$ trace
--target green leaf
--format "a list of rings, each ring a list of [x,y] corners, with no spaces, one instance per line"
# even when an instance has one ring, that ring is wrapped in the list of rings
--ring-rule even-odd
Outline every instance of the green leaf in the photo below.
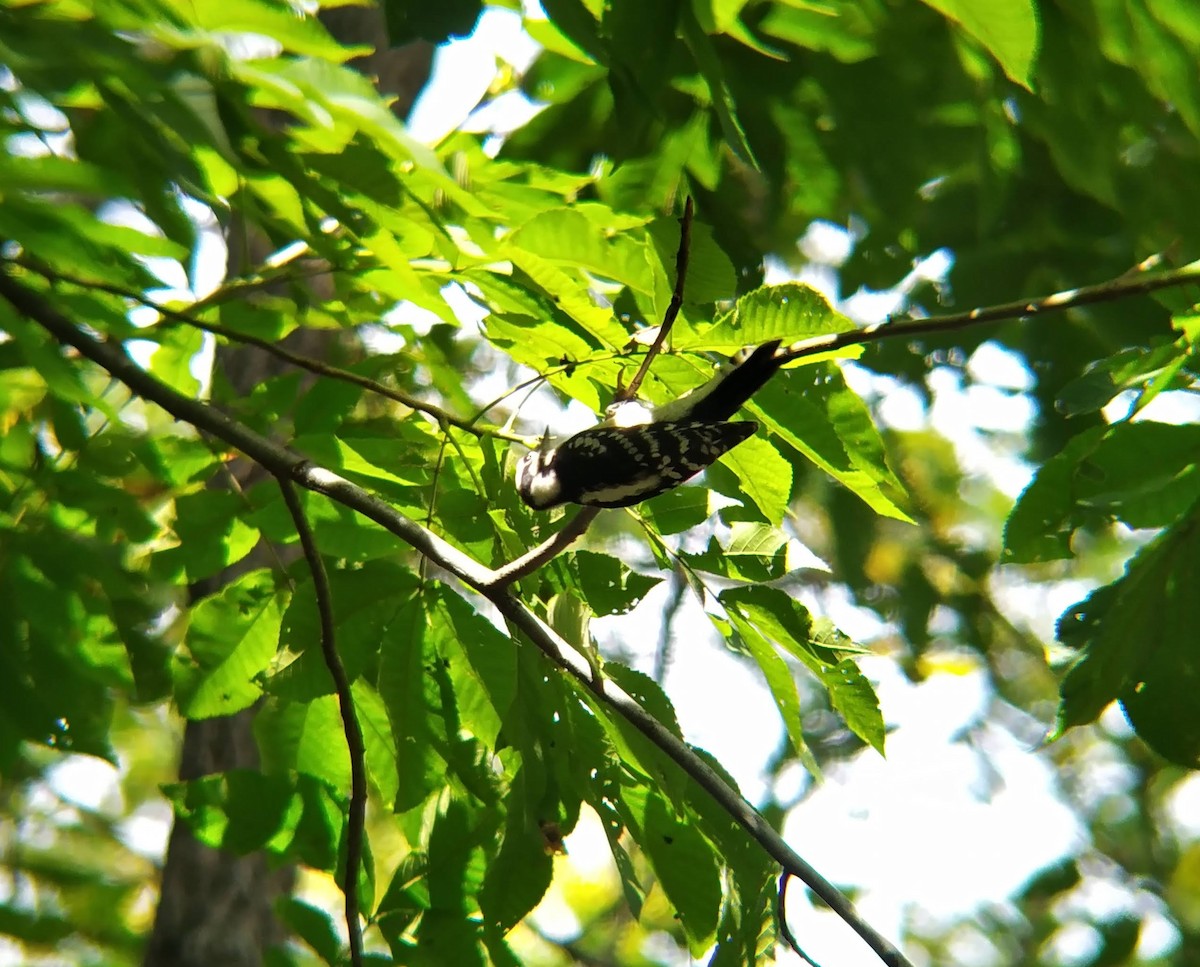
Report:
[[[1187,628],[1181,637],[1176,635],[1160,641],[1148,651],[1136,673],[1136,681],[1121,692],[1120,703],[1139,737],[1164,759],[1193,770],[1200,768],[1200,724],[1193,713],[1195,697],[1200,686],[1200,664],[1196,660],[1194,643],[1186,636],[1195,629]],[[1193,568],[1191,578],[1200,577]],[[1196,618],[1193,608],[1189,620]],[[1177,578],[1186,579],[1188,575],[1182,574]]]
[[[1070,542],[1074,529],[1070,522],[1073,506],[1071,481],[1077,464],[1094,450],[1104,437],[1105,427],[1095,427],[1072,438],[1064,450],[1045,462],[1019,497],[1005,524],[1002,558],[1007,563],[1028,563],[1073,557]]]
[[[622,789],[620,808],[636,841],[645,853],[665,893],[678,912],[693,956],[697,957],[711,946],[715,938],[721,903],[720,861],[712,846],[699,831],[693,818],[687,813],[674,811],[664,799],[646,786],[625,785]]]
[[[47,530],[32,536],[17,530],[0,531],[6,553],[0,563],[0,598],[10,603],[0,611],[0,763],[11,769],[25,739],[53,748],[92,754],[116,762],[110,738],[114,700],[113,679],[93,666],[89,650],[82,648],[78,636],[87,633],[84,601],[72,587],[83,578],[89,565],[98,571],[102,557],[82,554],[87,548],[77,536]]]
[[[23,200],[18,195],[8,194],[0,217],[0,234],[20,242],[23,248],[43,264],[53,265],[56,271],[91,279],[101,279],[139,292],[154,287],[159,281],[134,255],[158,256],[180,259],[188,254],[179,245],[125,226],[108,224],[99,220],[94,212],[74,204],[64,203],[51,206]],[[123,329],[129,324],[122,318]]]
[[[443,657],[447,661],[461,726],[477,737],[489,748],[495,748],[503,722],[508,714],[517,690],[516,644],[479,614],[458,594],[443,585],[436,588],[436,599],[442,633],[435,636]]]
[[[685,302],[692,304],[707,304],[727,299],[737,290],[737,276],[729,257],[719,246],[709,225],[695,221],[692,226],[685,286]],[[676,218],[660,218],[651,223],[649,231],[662,265],[670,267],[670,284],[675,285],[674,268],[679,243],[680,225]],[[686,348],[672,338],[672,345],[679,349]]]
[[[540,902],[550,884],[553,870],[553,859],[535,822],[530,820],[536,804],[530,803],[526,779],[527,769],[521,768],[514,777],[506,797],[507,818],[500,848],[489,865],[479,895],[479,901],[487,926],[504,935]]]
[[[1001,3],[990,0],[923,0],[926,4],[957,23],[971,36],[985,47],[998,61],[1008,77],[1029,90],[1033,90],[1033,67],[1037,57],[1039,42],[1039,27],[1038,12],[1032,0],[1005,0]]]
[[[759,586],[729,589],[718,596],[740,632],[745,632],[747,625],[765,637],[766,641],[784,649],[804,664],[829,692],[831,702],[855,734],[882,753],[885,729],[877,698],[872,687],[845,652],[854,650],[843,636],[829,628],[815,628],[808,610],[778,589]],[[797,750],[803,752],[804,746],[798,745]]]
[[[192,362],[203,347],[203,333],[197,329],[185,326],[178,326],[162,330],[158,335],[158,347],[151,356],[150,372],[161,381],[185,396],[196,397],[200,390],[200,382],[191,372]]]
[[[1134,58],[1144,66],[1149,86],[1165,99],[1171,102],[1194,135],[1200,132],[1200,95],[1194,75],[1189,66],[1195,57],[1194,21],[1190,21],[1181,11],[1172,17],[1170,4],[1155,3],[1153,12],[1140,7],[1131,7],[1128,11],[1134,42]],[[1192,33],[1191,43],[1186,42],[1185,37],[1176,34],[1172,26],[1184,33]]]
[[[822,674],[822,681],[828,688],[832,704],[853,732],[883,756],[886,731],[877,694],[852,658],[842,658],[836,665]]]
[[[740,967],[745,964],[758,963],[769,957],[777,941],[777,925],[774,920],[778,887],[774,876],[769,873],[761,876],[757,891],[749,884],[735,878],[736,889],[724,906],[718,931],[719,943],[707,967]]]
[[[428,667],[438,659],[427,641],[429,621],[419,598],[413,598],[389,621],[387,638],[381,644],[377,689],[386,706],[397,750],[396,763],[399,787],[393,807],[398,813],[412,808],[424,800],[429,793],[444,784],[446,763],[434,748],[434,737],[444,729],[434,720],[442,700]]]
[[[783,564],[782,573],[786,572],[786,557],[794,541],[779,528],[752,522],[736,521],[731,524],[730,538],[724,549],[725,554],[734,557],[756,559]],[[785,561],[779,562],[781,555]]]
[[[864,7],[856,4],[842,4],[837,7],[837,16],[831,16],[827,7],[816,3],[787,4],[777,3],[770,6],[758,24],[759,32],[813,52],[827,52],[843,63],[854,64],[877,54],[877,34],[887,17],[877,8]]]
[[[61,191],[102,195],[115,186],[107,180],[110,175],[108,171],[82,161],[50,154],[38,157],[27,157],[7,153],[0,156],[0,180],[12,192],[33,190],[38,191]]]
[[[616,214],[604,208],[594,214],[599,220],[599,224],[577,207],[543,211],[527,221],[508,238],[510,244],[561,266],[569,271],[582,269],[604,279],[620,282],[642,293],[653,294],[658,290],[669,297],[664,280],[654,278],[655,252],[643,239],[636,239],[631,231],[615,232],[609,227],[616,218]]]
[[[590,631],[591,611],[583,600],[573,591],[564,591],[553,596],[547,604],[546,611],[547,623],[572,647],[589,656],[595,655],[595,647]]]
[[[1070,542],[1075,530],[1088,524],[1102,524],[1114,517],[1135,528],[1161,527],[1175,522],[1200,495],[1200,476],[1195,459],[1200,451],[1200,427],[1142,421],[1094,428],[1071,439],[1066,448],[1045,463],[1015,504],[1005,526],[1004,555],[1005,562],[1033,562],[1073,556]]]
[[[174,530],[179,543],[155,555],[155,568],[165,575],[183,572],[190,583],[213,575],[244,557],[257,543],[260,533],[241,519],[246,510],[245,496],[230,491],[204,490],[177,496],[174,503]]]
[[[395,629],[395,619],[411,603],[417,584],[416,575],[393,562],[376,560],[354,568],[329,570],[328,577],[333,604],[335,643],[349,679],[372,674]],[[333,684],[321,646],[321,625],[310,578],[301,580],[283,617],[280,634],[280,644],[298,657],[271,679],[271,692],[284,698],[304,701],[333,692]],[[317,505],[328,504],[322,498],[316,498]]]
[[[723,462],[737,477],[742,490],[754,503],[765,518],[772,524],[779,525],[786,514],[792,486],[792,467],[768,441],[759,436],[753,436],[722,457]]]
[[[515,244],[506,244],[500,252],[534,282],[568,318],[577,324],[587,340],[586,346],[590,349],[613,351],[621,349],[628,340],[629,335],[614,319],[610,310],[599,307],[591,299],[584,281],[558,264],[557,260],[523,248]]]
[[[318,869],[331,870],[344,819],[341,808],[332,803],[320,784],[305,776],[267,775],[250,769],[237,769],[163,787],[163,791],[172,802],[176,814],[203,844],[242,855],[262,850],[279,857],[306,862]]]
[[[425,467],[407,466],[401,459],[402,455],[395,452],[395,440],[391,440],[390,456],[383,455],[389,441],[380,436],[341,438],[323,435],[297,438],[293,443],[296,449],[308,455],[323,466],[343,474],[369,487],[384,483],[405,486],[428,484],[430,471]]]
[[[632,859],[619,838],[624,831],[624,823],[617,818],[619,815],[611,805],[592,803],[602,820],[603,827],[621,880],[623,896],[633,918],[639,921],[646,896],[646,890],[642,884]]]
[[[708,490],[702,487],[692,486],[681,486],[659,495],[641,505],[641,510],[654,524],[660,534],[666,535],[680,533],[707,521],[710,517]]]
[[[303,940],[325,963],[335,967],[342,962],[343,948],[338,928],[329,913],[293,897],[283,897],[279,905],[279,913],[282,919],[296,936]]]
[[[483,967],[484,961],[478,938],[479,928],[467,915],[480,886],[478,869],[473,861],[473,854],[477,847],[476,833],[472,828],[469,810],[463,801],[448,797],[438,810],[429,837],[429,858],[428,873],[430,908],[422,919],[419,937],[419,948],[433,963]]]
[[[763,674],[779,712],[792,747],[796,755],[811,759],[804,737],[799,696],[792,671],[775,649],[775,645],[754,622],[748,620],[739,608],[737,599],[732,592],[722,592],[718,597],[727,610],[730,620],[742,643]]]
[[[1062,683],[1056,738],[1071,727],[1095,720],[1108,704],[1120,696],[1134,710],[1130,720],[1146,722],[1152,735],[1147,739],[1168,748],[1171,740],[1163,731],[1164,723],[1192,721],[1192,697],[1177,686],[1193,674],[1195,629],[1200,621],[1200,608],[1192,590],[1200,576],[1200,541],[1195,540],[1200,517],[1194,507],[1189,515],[1134,555],[1120,579],[1093,592],[1089,597],[1066,611],[1058,622],[1058,639],[1081,652]],[[1158,709],[1150,711],[1150,702],[1162,702]]]
[[[1161,377],[1168,377],[1169,385],[1179,371],[1179,366],[1187,357],[1187,347],[1181,342],[1161,344],[1153,348],[1130,347],[1100,361],[1060,390],[1055,402],[1056,408],[1066,416],[1075,416],[1094,412],[1102,408],[1122,392],[1141,387]]]
[[[597,63],[604,64],[608,63],[607,46],[600,37],[597,20],[582,0],[545,0],[543,6],[555,27],[581,51],[591,56]]]
[[[797,450],[821,469],[835,478],[882,516],[904,521],[911,521],[905,509],[909,499],[903,486],[888,465],[886,449],[864,401],[847,386],[841,372],[831,363],[779,374],[754,396],[747,409],[762,421],[766,429]]]
[[[384,802],[394,802],[399,789],[399,777],[397,771],[397,749],[386,707],[378,691],[362,678],[352,683],[352,694],[355,710],[364,742],[364,759],[368,775]]]
[[[674,707],[661,685],[648,676],[619,662],[609,661],[604,663],[603,672],[604,676],[611,679],[632,697],[662,725],[678,738],[682,738],[682,732],[679,725]]]
[[[675,340],[677,348],[684,348],[732,352],[744,347],[778,339],[787,344],[807,338],[853,330],[855,326],[846,318],[832,309],[824,295],[807,285],[799,283],[786,283],[758,288],[740,297],[731,311],[721,316],[709,327],[699,327],[686,343]],[[834,355],[844,358],[861,354],[861,347],[848,347],[836,353],[805,357],[804,364],[809,365]]]
[[[643,575],[631,570],[615,557],[590,551],[577,551],[574,556],[574,562],[579,578],[579,587],[594,614],[602,616],[627,613],[635,607],[650,589],[661,583],[662,578]]]
[[[738,115],[738,109],[727,81],[721,61],[711,40],[704,32],[690,7],[686,4],[681,11],[680,20],[683,35],[707,86],[712,106],[715,111],[723,133],[730,147],[741,160],[753,168],[760,168]]]
[[[166,788],[167,795],[174,801],[176,815],[187,823],[198,840],[212,848],[223,848],[242,855],[264,848],[282,834],[290,841],[290,833],[299,817],[299,809],[293,809],[293,784],[287,777],[270,777],[256,771],[242,769],[210,776]]]
[[[69,403],[93,406],[99,404],[94,395],[83,383],[79,369],[71,365],[63,359],[61,347],[41,329],[28,323],[12,312],[12,306],[6,301],[0,301],[0,320],[3,324],[3,331],[10,335],[17,345],[26,364],[40,376],[49,390],[61,399]]]
[[[1111,428],[1097,447],[1076,466],[1071,488],[1076,506],[1111,514],[1133,528],[1149,528],[1173,523],[1200,495],[1200,470],[1196,464],[1200,453],[1200,426],[1167,424],[1142,421],[1135,423],[1122,423]]]
[[[792,541],[779,529],[763,523],[735,520],[730,524],[731,531],[729,541],[722,545],[714,535],[704,552],[698,554],[684,553],[685,560],[693,567],[740,581],[761,583],[778,579],[791,571],[788,561]]]
[[[255,736],[261,753],[264,770],[276,772],[299,772],[320,779],[335,790],[348,791],[350,784],[350,759],[345,737],[340,705],[335,695],[326,695],[307,702],[271,700],[256,715],[254,725]]]
[[[431,4],[414,4],[405,0],[385,0],[382,5],[387,22],[388,38],[394,48],[419,38],[435,44],[441,44],[455,37],[465,37],[473,31],[482,11],[482,0],[449,0],[445,3]]]
[[[269,4],[242,2],[235,2],[216,7],[201,5],[185,7],[180,12],[189,17],[195,26],[204,30],[225,33],[241,33],[265,36],[277,41],[286,51],[337,62],[370,53],[371,48],[367,46],[342,46],[331,37],[320,20],[313,16],[298,15],[293,11]],[[188,43],[186,37],[175,37],[164,24],[157,24],[157,30],[163,31],[165,38],[186,47]]]
[[[674,801],[681,798],[687,782],[686,776],[667,755],[636,728],[622,717],[614,714],[593,695],[571,679],[570,683],[576,695],[586,702],[602,728],[604,736],[625,769],[644,777],[654,787],[661,790]],[[661,695],[661,690],[656,685],[646,693],[652,696]],[[675,722],[673,710],[664,724]],[[666,708],[671,709],[669,701],[663,697]],[[639,679],[634,678],[635,685],[644,685]],[[611,663],[604,664],[605,675]],[[616,670],[617,676],[624,673],[620,670]]]
[[[273,574],[261,569],[245,574],[215,594],[204,599],[192,609],[184,642],[188,657],[178,656],[175,670],[176,692],[181,711],[188,717],[197,719],[232,714],[253,704],[263,694],[260,679],[276,654],[286,593],[275,588]]]

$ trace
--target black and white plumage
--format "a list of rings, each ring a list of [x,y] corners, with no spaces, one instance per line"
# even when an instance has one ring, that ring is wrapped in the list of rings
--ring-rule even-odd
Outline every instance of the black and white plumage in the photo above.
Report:
[[[599,507],[624,507],[643,501],[680,485],[716,461],[722,455],[754,434],[757,423],[728,421],[783,364],[778,355],[780,341],[776,339],[735,357],[709,382],[682,397],[653,409],[634,399],[609,406],[605,421],[552,447],[547,439],[517,463],[516,486],[525,504],[542,511],[568,502]]]
[[[781,340],[773,340],[737,354],[724,365],[711,380],[679,398],[655,407],[650,407],[638,400],[621,401],[608,407],[603,425],[624,426],[641,425],[654,422],[701,422],[714,423],[729,420],[778,370],[784,362],[779,353]]]
[[[623,427],[601,425],[579,432],[558,446],[550,446],[548,442],[521,458],[516,471],[517,490],[526,504],[541,511],[566,503],[607,508],[630,506],[678,486],[716,461],[720,456],[756,432],[758,424],[748,421],[711,423],[672,422]]]

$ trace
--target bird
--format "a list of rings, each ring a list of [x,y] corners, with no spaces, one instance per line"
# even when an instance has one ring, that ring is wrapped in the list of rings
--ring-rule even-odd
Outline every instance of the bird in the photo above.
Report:
[[[779,352],[781,340],[775,339],[736,354],[709,382],[681,397],[655,408],[635,399],[616,402],[607,408],[604,421],[554,446],[547,430],[538,447],[517,461],[515,485],[524,503],[535,510],[546,510],[568,503],[601,508],[627,507],[673,489],[699,473],[758,430],[755,421],[734,421],[730,418],[788,361]]]

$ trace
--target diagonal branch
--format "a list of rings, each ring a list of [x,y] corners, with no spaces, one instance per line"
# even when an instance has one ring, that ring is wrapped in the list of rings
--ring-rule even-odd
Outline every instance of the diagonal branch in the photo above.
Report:
[[[924,318],[890,319],[858,329],[807,338],[791,344],[776,355],[786,361],[884,339],[953,332],[986,323],[1020,319],[1051,312],[1063,311],[1086,305],[1118,300],[1126,297],[1194,283],[1200,284],[1200,260],[1177,269],[1161,273],[1131,276],[1127,274],[1099,284],[1062,291],[1038,298],[1021,300],[950,314],[937,315]]]
[[[480,592],[552,662],[590,689],[595,696],[638,729],[702,788],[786,871],[800,879],[858,933],[888,967],[912,967],[902,953],[861,918],[848,899],[791,848],[773,827],[697,754],[612,681],[596,682],[587,661],[507,589],[494,587],[497,574],[361,488],[264,437],[203,402],[181,395],[138,366],[126,353],[123,346],[100,341],[74,324],[39,294],[28,289],[9,275],[0,271],[0,294],[25,316],[37,322],[62,344],[71,346],[139,394],[174,416],[238,449],[280,479],[290,479],[305,488],[322,494],[373,520],[469,586]]]
[[[186,325],[228,340],[257,348],[289,364],[321,376],[352,384],[428,415],[441,424],[450,425],[479,437],[490,436],[529,446],[528,439],[499,428],[476,425],[483,412],[470,419],[460,417],[437,405],[354,372],[286,349],[278,341],[266,339],[197,318],[194,314],[165,306],[144,295],[107,282],[77,278],[21,259],[16,264],[35,272],[52,282],[63,282],[83,289],[103,292],[123,298],[155,311],[169,324]],[[192,305],[193,312],[221,302],[226,289],[218,289],[214,294]]]
[[[324,565],[312,531],[295,488],[289,479],[281,476],[278,481],[286,505],[291,515],[312,577],[321,630],[320,641],[323,657],[334,683],[350,759],[351,777],[351,793],[348,808],[344,884],[345,918],[349,939],[351,965],[362,967],[363,946],[358,894],[358,878],[362,860],[367,791],[364,741],[355,711],[350,682],[336,647],[332,595]]]
[[[541,544],[496,570],[492,579],[484,588],[486,590],[502,588],[534,572],[580,537],[599,513],[599,507],[583,507],[552,536]]]

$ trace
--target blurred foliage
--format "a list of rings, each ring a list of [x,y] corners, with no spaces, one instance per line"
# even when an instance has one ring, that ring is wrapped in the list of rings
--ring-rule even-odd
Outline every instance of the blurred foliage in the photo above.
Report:
[[[489,90],[488,100],[522,91],[544,109],[500,144],[458,130],[433,148],[416,141],[315,18],[273,0],[191,4],[162,0],[38,0],[0,4],[0,253],[6,278],[113,344],[124,344],[161,384],[200,397],[366,488],[491,567],[518,554],[549,529],[512,490],[509,421],[531,438],[543,428],[519,413],[531,370],[562,399],[599,412],[640,358],[631,334],[661,320],[672,293],[680,200],[694,196],[698,213],[682,317],[642,391],[662,403],[707,380],[714,356],[753,342],[844,331],[852,323],[798,282],[762,286],[768,263],[797,273],[814,254],[797,243],[816,220],[846,227],[847,256],[826,260],[844,294],[892,291],[906,312],[986,305],[1118,277],[1153,255],[1184,262],[1200,257],[1200,18],[1184,0],[949,0],[545,1],[547,18],[524,21],[543,49],[529,70]],[[1200,965],[1200,845],[1165,805],[1200,759],[1196,695],[1197,460],[1194,290],[1184,289],[1023,321],[880,342],[785,370],[748,408],[764,431],[733,452],[696,485],[601,519],[585,545],[520,582],[519,594],[574,644],[591,651],[590,617],[626,614],[664,576],[697,595],[722,642],[757,668],[787,731],[773,773],[800,763],[811,772],[886,744],[887,713],[855,662],[861,649],[814,609],[833,586],[890,630],[870,646],[918,680],[948,655],[968,652],[987,669],[997,706],[1058,723],[1048,755],[1090,838],[1074,857],[1031,878],[1013,907],[949,926],[912,921],[901,944],[947,963],[963,943],[983,944],[995,963],[1064,963],[1070,936],[1087,936],[1075,964],[1134,963],[1150,912],[1169,925],[1172,963]],[[27,958],[135,964],[153,907],[152,863],[132,850],[123,817],[165,800],[204,842],[335,875],[342,857],[349,767],[304,566],[254,571],[197,603],[187,589],[242,559],[259,540],[296,541],[275,485],[213,490],[231,455],[55,343],[34,319],[0,298],[0,862],[0,929]],[[309,494],[304,505],[331,570],[338,638],[366,742],[373,811],[362,889],[371,945],[403,963],[663,963],[682,949],[724,965],[771,956],[775,869],[743,832],[638,732],[511,637],[463,589],[434,580],[389,533]],[[306,327],[367,335],[314,384],[289,373],[238,397],[206,362],[213,339],[267,343]],[[230,713],[257,703],[262,769],[170,783],[171,721]],[[526,917],[551,887],[572,887],[554,854],[586,810],[598,815],[619,875],[572,903],[582,928],[578,942],[555,944]],[[1034,477],[1017,501],[964,457],[964,441],[925,420],[916,430],[879,420],[893,392],[933,407],[947,381],[981,404],[962,433]],[[278,246],[271,259],[205,293],[203,245],[240,220]],[[1070,578],[1095,588],[1061,616],[1058,644],[1040,642],[1011,590]],[[481,5],[385,3],[393,36],[441,39],[471,29]],[[62,801],[54,767],[83,754],[119,765],[117,795],[98,810]],[[282,912],[296,934],[295,963],[343,957],[338,924],[300,897]],[[678,734],[673,705],[660,683],[613,659],[604,671]],[[1095,882],[1118,884],[1131,901],[1105,917],[1076,901]],[[985,341],[1023,372],[1017,389],[970,364]],[[1086,773],[1097,763],[1118,763],[1125,785],[1097,800]],[[1029,403],[1029,421],[996,431],[985,412],[1015,399]],[[949,276],[928,287],[914,263],[942,248],[954,257]],[[1117,700],[1134,729],[1083,728]],[[834,568],[823,578],[797,566],[797,538]],[[766,800],[762,811],[781,824],[789,803]],[[421,400],[457,416],[455,426],[421,409]]]

